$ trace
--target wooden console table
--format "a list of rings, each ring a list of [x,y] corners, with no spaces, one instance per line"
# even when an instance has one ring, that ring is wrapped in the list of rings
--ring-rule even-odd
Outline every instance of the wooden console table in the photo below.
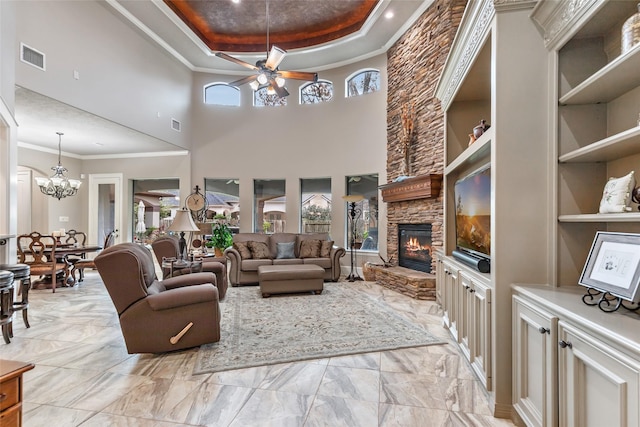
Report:
[[[32,369],[36,366],[32,363],[28,363],[8,360],[0,360],[0,425],[4,427],[13,427],[22,425],[22,414],[23,382],[22,377],[23,373]]]

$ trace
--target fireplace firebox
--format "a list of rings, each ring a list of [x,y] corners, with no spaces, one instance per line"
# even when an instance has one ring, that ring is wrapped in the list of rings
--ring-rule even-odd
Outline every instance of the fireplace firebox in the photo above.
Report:
[[[398,265],[404,267],[428,273],[431,273],[432,267],[432,239],[431,232],[432,226],[428,223],[422,224],[398,224]]]

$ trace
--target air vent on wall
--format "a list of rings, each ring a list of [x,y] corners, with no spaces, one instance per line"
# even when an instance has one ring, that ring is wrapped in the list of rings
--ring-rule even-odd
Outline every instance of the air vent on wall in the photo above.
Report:
[[[34,49],[28,46],[21,42],[21,53],[20,57],[21,61],[33,66],[45,72],[45,54]]]
[[[181,130],[181,123],[177,120],[172,118],[171,121],[171,125],[172,129],[178,132],[182,131]]]

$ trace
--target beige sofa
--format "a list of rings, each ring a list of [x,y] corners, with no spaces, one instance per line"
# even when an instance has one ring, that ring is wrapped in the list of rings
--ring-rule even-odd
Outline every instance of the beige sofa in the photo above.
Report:
[[[311,264],[321,266],[324,270],[324,281],[338,281],[341,272],[339,259],[345,255],[345,249],[335,245],[330,241],[329,233],[304,234],[288,233],[263,234],[257,233],[240,233],[233,236],[234,245],[223,252],[229,261],[229,280],[232,286],[259,284],[258,269],[261,265],[284,265]],[[317,241],[320,241],[320,249],[324,249],[323,254],[315,251]],[[265,248],[266,253],[261,252],[261,248]]]

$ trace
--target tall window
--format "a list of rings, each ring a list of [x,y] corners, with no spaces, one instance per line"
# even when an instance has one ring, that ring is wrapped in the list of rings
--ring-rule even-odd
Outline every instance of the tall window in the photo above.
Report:
[[[346,176],[347,182],[347,195],[362,195],[364,199],[355,205],[360,214],[356,217],[355,228],[356,235],[354,248],[363,250],[378,251],[378,174],[369,174],[367,175]],[[346,247],[350,249],[350,238],[352,231],[350,227],[349,209],[347,209],[347,240]]]
[[[311,104],[329,101],[333,96],[333,84],[329,81],[322,80],[324,81],[312,82],[304,85],[300,87],[300,104]]]
[[[286,223],[286,205],[285,180],[264,180],[256,179],[254,182],[254,228],[255,232],[273,233],[284,232]]]
[[[239,199],[239,180],[235,178],[215,179],[205,178],[205,193],[208,204],[208,210],[205,217],[209,220],[215,218],[216,215],[224,215],[227,220],[232,231],[239,231],[240,210]]]
[[[331,178],[320,178],[316,179],[300,179],[301,197],[301,233],[308,233],[329,232],[331,223]]]
[[[233,87],[225,83],[213,83],[204,87],[204,100],[205,104],[210,104],[226,106],[240,106],[241,97],[239,88]]]
[[[269,94],[266,88],[262,88],[254,92],[254,106],[258,107],[267,106],[283,106],[287,105],[287,98],[281,98],[276,95],[278,94]]]
[[[380,71],[373,69],[368,69],[359,71],[353,74],[346,79],[346,88],[347,92],[345,96],[350,97],[363,95],[369,93],[380,91]]]

